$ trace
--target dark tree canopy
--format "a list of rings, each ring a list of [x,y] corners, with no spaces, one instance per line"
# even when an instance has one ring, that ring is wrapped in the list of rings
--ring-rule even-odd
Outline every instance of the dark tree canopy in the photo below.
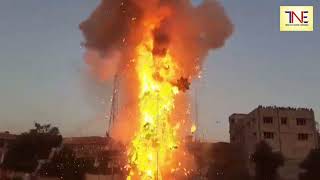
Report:
[[[277,173],[278,168],[284,164],[284,159],[281,153],[277,153],[272,151],[272,148],[265,142],[263,141],[257,145],[254,153],[251,158],[253,159],[251,160],[255,163],[256,169],[255,167],[256,176],[256,180],[276,180],[278,177],[278,171]]]
[[[250,178],[248,171],[246,167],[244,158],[237,147],[228,144],[224,144],[220,143],[216,148],[212,148],[211,150],[211,154],[213,158],[213,160],[210,164],[209,168],[208,177],[209,179],[220,180],[242,180],[244,179],[249,180]]]
[[[7,169],[26,172],[30,172],[34,171],[38,163],[38,160],[47,159],[52,148],[57,147],[61,144],[62,140],[62,136],[61,136],[57,127],[53,127],[49,124],[45,125],[41,125],[35,122],[35,128],[26,133],[22,133],[21,135],[17,136],[16,142],[12,144],[8,151],[6,155],[3,163],[3,167]]]
[[[300,168],[304,170],[304,172],[302,173],[300,173],[299,178],[301,180],[319,180],[320,178],[320,149],[316,149],[311,151],[304,161],[300,164]]]

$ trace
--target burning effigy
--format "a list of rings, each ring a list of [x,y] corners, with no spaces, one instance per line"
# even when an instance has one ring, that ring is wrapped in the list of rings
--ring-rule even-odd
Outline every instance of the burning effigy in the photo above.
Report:
[[[189,98],[187,93],[193,80],[197,78],[201,71],[203,62],[209,51],[222,47],[227,39],[232,33],[232,25],[220,4],[215,1],[205,0],[199,6],[194,6],[190,0],[103,0],[86,21],[79,24],[84,36],[83,44],[86,48],[85,60],[94,74],[101,80],[108,80],[115,74],[121,78],[121,88],[120,93],[122,97],[121,107],[112,131],[112,136],[118,140],[128,144],[127,153],[127,163],[125,167],[128,172],[127,179],[183,179],[191,174],[195,167],[192,159],[185,147],[185,136],[196,129],[192,123],[189,111]]]

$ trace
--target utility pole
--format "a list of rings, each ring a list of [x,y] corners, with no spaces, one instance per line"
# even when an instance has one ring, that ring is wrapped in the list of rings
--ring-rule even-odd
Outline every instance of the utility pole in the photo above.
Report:
[[[198,115],[199,117],[198,110],[198,90],[196,86],[195,88],[195,125],[198,130],[199,128],[199,122]],[[197,129],[194,133],[194,136],[196,142],[197,140]]]
[[[157,92],[157,113],[156,126],[157,130],[156,128],[158,138],[160,138],[159,135],[159,129],[158,125],[159,127],[159,121],[158,123],[159,119],[159,92]],[[158,160],[159,156],[158,158],[159,154],[159,146],[157,146],[156,159],[157,168],[156,173],[156,180],[158,180],[159,172],[159,161],[158,163],[159,159]],[[162,135],[161,133],[161,137],[162,139]],[[160,130],[161,132],[161,129]]]

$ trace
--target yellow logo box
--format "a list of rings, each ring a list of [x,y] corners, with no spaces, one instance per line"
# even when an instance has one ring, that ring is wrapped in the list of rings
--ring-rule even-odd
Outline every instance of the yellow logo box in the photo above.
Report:
[[[313,31],[313,6],[280,6],[280,31]]]

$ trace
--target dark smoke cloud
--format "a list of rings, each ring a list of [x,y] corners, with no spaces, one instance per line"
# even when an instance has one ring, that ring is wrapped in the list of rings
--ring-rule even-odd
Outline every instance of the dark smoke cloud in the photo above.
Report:
[[[100,4],[88,19],[80,24],[80,28],[82,31],[85,38],[84,44],[87,48],[91,48],[102,52],[107,50],[113,47],[121,47],[123,44],[123,40],[129,33],[130,28],[134,28],[135,24],[134,18],[141,17],[142,9],[138,7],[136,3],[131,0],[102,0]]]
[[[143,33],[140,26],[145,18],[157,14],[165,13],[169,14],[153,32],[154,38],[154,46],[153,53],[157,56],[165,55],[169,47],[172,54],[177,60],[179,65],[184,70],[179,74],[186,77],[191,77],[195,75],[200,71],[203,60],[209,51],[223,46],[226,40],[232,33],[233,27],[224,10],[217,1],[211,0],[204,0],[202,4],[196,7],[193,6],[190,0],[101,0],[100,4],[90,16],[90,17],[79,25],[82,31],[85,39],[83,43],[88,50],[98,52],[101,56],[101,64],[108,64],[104,62],[110,59],[103,56],[115,50],[121,54],[119,66],[127,63],[133,50]],[[89,63],[92,68],[101,67],[97,60],[93,65]],[[88,59],[87,62],[92,62]]]

